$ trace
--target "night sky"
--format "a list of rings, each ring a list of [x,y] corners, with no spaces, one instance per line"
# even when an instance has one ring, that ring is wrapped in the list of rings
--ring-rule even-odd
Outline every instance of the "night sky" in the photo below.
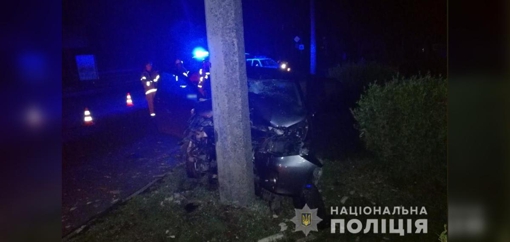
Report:
[[[65,0],[63,4],[63,47],[78,52],[95,54],[100,72],[139,68],[148,58],[164,69],[176,58],[189,59],[193,48],[200,45],[206,47],[206,38],[204,0],[151,0],[147,1],[127,0],[93,1],[81,0]],[[318,62],[319,70],[347,61],[357,62],[362,59],[400,67],[407,65],[409,70],[446,70],[446,0],[389,0],[385,1],[375,0],[316,0],[316,15]],[[246,53],[261,54],[299,64],[308,62],[310,25],[309,12],[309,0],[244,0],[243,9]],[[300,51],[297,44],[305,44],[305,51]],[[302,40],[296,44],[293,40],[296,35]]]

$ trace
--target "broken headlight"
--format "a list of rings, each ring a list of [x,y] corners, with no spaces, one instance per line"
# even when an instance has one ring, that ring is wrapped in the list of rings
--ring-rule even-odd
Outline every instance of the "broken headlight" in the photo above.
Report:
[[[274,134],[279,135],[283,135],[285,132],[285,130],[281,128],[276,128],[269,126],[268,129],[272,131]]]
[[[283,135],[293,137],[297,137],[301,139],[299,140],[303,140],[305,139],[308,132],[308,122],[306,119],[303,121],[298,123],[291,126],[287,128],[283,128],[281,127],[277,128],[269,126],[268,129],[278,136]]]
[[[303,153],[303,142],[305,138],[308,131],[308,122],[305,120],[287,128],[279,127],[268,127],[268,130],[273,134],[270,139],[265,142],[265,151],[277,155],[294,155]]]
[[[289,127],[288,130],[288,135],[290,136],[294,136],[300,138],[300,140],[304,140],[305,139],[308,132],[309,127],[308,126],[308,120],[305,119],[305,120]]]

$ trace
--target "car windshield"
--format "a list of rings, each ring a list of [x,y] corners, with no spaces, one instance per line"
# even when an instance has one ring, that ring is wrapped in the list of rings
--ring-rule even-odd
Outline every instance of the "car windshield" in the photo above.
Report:
[[[262,66],[278,66],[278,63],[275,61],[271,59],[261,59]]]
[[[255,79],[249,79],[248,84],[248,92],[259,95],[264,97],[268,97],[274,100],[277,100],[284,103],[293,104],[302,107],[302,102],[298,88],[297,84],[289,80],[275,79],[265,79],[261,80]]]

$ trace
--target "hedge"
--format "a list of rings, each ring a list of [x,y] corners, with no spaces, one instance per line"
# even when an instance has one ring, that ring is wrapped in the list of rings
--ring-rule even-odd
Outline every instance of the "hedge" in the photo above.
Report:
[[[373,152],[384,165],[396,175],[405,178],[423,175],[428,177],[433,176],[445,183],[446,176],[447,109],[447,82],[445,78],[427,75],[412,77],[408,79],[397,77],[383,85],[375,83],[370,84],[368,88],[357,103],[357,107],[353,111],[354,118],[356,119],[361,139],[369,151]]]

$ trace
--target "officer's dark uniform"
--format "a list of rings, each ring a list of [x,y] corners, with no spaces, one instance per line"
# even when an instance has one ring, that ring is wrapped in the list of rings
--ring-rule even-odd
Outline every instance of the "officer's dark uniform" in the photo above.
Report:
[[[154,105],[154,99],[156,94],[157,88],[157,83],[159,79],[159,74],[155,71],[152,70],[152,65],[151,63],[147,63],[145,68],[141,75],[141,79],[140,79],[144,88],[145,92],[146,99],[148,103],[149,111],[151,116],[155,116]]]

